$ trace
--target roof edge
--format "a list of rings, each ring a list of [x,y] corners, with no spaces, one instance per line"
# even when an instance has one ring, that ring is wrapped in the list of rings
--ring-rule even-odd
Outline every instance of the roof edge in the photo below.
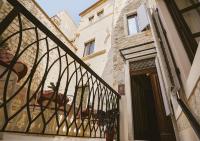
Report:
[[[85,15],[90,12],[97,7],[108,1],[109,0],[100,0],[98,1],[83,11],[78,15],[82,17]]]

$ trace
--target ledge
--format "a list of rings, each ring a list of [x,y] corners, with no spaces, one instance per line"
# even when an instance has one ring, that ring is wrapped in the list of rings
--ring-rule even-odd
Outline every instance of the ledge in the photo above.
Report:
[[[103,54],[106,52],[106,49],[99,51],[91,54],[87,56],[81,58],[82,61],[85,61],[93,58]]]
[[[98,1],[83,11],[78,15],[82,17],[84,16],[88,13],[90,12],[101,5],[107,1],[108,0],[100,0]]]

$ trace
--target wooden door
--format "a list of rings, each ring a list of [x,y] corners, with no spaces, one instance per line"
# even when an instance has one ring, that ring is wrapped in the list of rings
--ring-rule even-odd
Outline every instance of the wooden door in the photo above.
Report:
[[[176,141],[176,140],[171,119],[170,117],[166,116],[160,88],[157,74],[155,70],[153,72],[151,69],[150,73],[145,72],[144,74],[135,74],[131,76],[132,101],[133,111],[134,134],[135,141],[136,140],[140,140],[159,141]]]
[[[166,116],[163,101],[161,91],[160,89],[158,77],[156,73],[149,75],[151,82],[153,93],[155,105],[155,108],[157,120],[157,124],[159,129],[160,139],[162,141],[176,141],[176,140],[172,123],[171,118],[170,116]]]
[[[149,78],[145,75],[136,75],[138,76],[134,76],[131,78],[132,90],[132,100],[133,108],[134,136],[135,140],[143,140],[154,141],[158,141],[160,140],[158,126],[157,127],[156,114],[154,102],[153,92],[151,88],[151,82]]]

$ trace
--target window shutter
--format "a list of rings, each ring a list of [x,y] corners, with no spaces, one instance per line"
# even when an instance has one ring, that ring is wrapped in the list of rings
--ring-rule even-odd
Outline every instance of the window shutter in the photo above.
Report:
[[[138,21],[139,31],[143,31],[149,24],[149,22],[147,14],[147,12],[146,7],[143,3],[137,10]]]

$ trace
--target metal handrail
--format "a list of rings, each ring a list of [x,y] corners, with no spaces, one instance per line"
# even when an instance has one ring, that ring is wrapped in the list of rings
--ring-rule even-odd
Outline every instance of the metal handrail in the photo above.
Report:
[[[192,113],[191,111],[185,103],[183,99],[180,97],[179,92],[175,93],[177,94],[176,99],[177,97],[177,101],[183,112],[187,118],[189,122],[194,130],[199,139],[200,139],[200,125],[196,118],[195,117]]]
[[[0,82],[2,87],[0,87],[0,99],[2,102],[0,105],[0,132],[11,132],[32,134],[53,135],[80,137],[105,138],[107,136],[112,136],[114,131],[115,138],[119,140],[119,103],[120,95],[99,76],[77,56],[56,36],[17,0],[7,0],[9,6],[13,8],[7,15],[0,24],[0,37],[3,39],[0,42],[0,62],[7,65],[5,66],[0,66]],[[91,108],[86,119],[78,118],[89,105]],[[68,99],[73,96],[72,101]],[[100,112],[103,116],[99,116]],[[108,131],[113,131],[112,134]],[[16,29],[12,30],[14,26]]]

